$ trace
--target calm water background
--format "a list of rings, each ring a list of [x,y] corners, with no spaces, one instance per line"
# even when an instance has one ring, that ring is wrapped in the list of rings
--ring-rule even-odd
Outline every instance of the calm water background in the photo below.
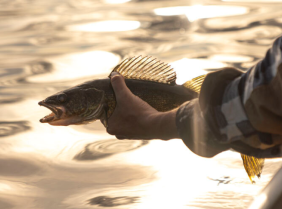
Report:
[[[267,160],[262,177],[256,184],[252,185],[245,172],[239,154],[231,151],[225,152],[212,159],[205,159],[191,153],[179,139],[168,141],[119,141],[107,134],[100,122],[82,126],[56,127],[39,123],[39,119],[51,111],[37,105],[38,101],[55,92],[91,79],[106,77],[114,66],[125,57],[136,55],[151,55],[172,64],[178,75],[178,83],[182,83],[190,78],[224,66],[233,66],[246,70],[263,57],[274,38],[282,34],[282,1],[274,0],[257,1],[253,0],[191,1],[176,0],[172,1],[80,0],[0,0],[0,199],[0,209],[18,208],[25,209],[86,209],[90,208],[145,209],[159,208],[166,209],[198,208],[209,209],[231,208],[235,209],[247,208],[257,193],[266,185],[281,165],[281,159]]]

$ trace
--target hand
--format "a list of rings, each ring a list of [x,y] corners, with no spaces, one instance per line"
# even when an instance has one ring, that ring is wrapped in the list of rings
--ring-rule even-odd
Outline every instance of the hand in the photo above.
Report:
[[[175,122],[176,110],[171,111],[163,113],[158,111],[152,107],[147,103],[135,95],[130,91],[126,85],[123,77],[117,73],[113,73],[111,76],[111,82],[116,96],[117,104],[115,109],[111,117],[109,118],[107,132],[112,135],[116,135],[118,139],[165,139],[177,138],[178,135]]]

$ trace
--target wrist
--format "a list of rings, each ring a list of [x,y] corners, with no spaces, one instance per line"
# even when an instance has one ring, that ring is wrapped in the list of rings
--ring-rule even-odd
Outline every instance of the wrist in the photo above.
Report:
[[[176,125],[176,115],[177,109],[172,110],[167,112],[159,112],[155,114],[150,115],[148,125],[150,130],[150,134],[152,137],[153,138],[167,140],[175,138],[179,138]]]

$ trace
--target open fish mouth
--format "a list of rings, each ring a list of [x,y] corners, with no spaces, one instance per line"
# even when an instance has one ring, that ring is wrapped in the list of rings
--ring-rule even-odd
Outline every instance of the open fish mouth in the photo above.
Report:
[[[43,101],[40,101],[38,104],[41,106],[43,106],[47,108],[53,112],[48,115],[40,119],[40,122],[43,123],[49,123],[55,121],[60,120],[62,115],[63,115],[63,110],[59,108],[49,104],[47,104]]]

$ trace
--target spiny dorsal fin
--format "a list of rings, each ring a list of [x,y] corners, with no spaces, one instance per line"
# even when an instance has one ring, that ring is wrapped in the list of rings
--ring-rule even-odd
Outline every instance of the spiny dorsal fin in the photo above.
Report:
[[[148,56],[142,57],[141,55],[134,57],[128,58],[124,60],[114,68],[112,72],[117,72],[124,76],[125,79],[128,79],[143,80],[161,83],[170,84],[175,84],[176,78],[176,74],[174,70],[166,63],[160,61],[155,58],[150,57],[152,56]]]
[[[252,183],[255,183],[254,178],[256,175],[259,179],[260,178],[264,164],[264,158],[256,158],[254,157],[241,154],[241,155],[243,162],[244,167]]]
[[[201,87],[206,76],[207,75],[202,75],[200,76],[199,76],[195,78],[184,83],[183,86],[192,90],[198,93],[200,93]]]

